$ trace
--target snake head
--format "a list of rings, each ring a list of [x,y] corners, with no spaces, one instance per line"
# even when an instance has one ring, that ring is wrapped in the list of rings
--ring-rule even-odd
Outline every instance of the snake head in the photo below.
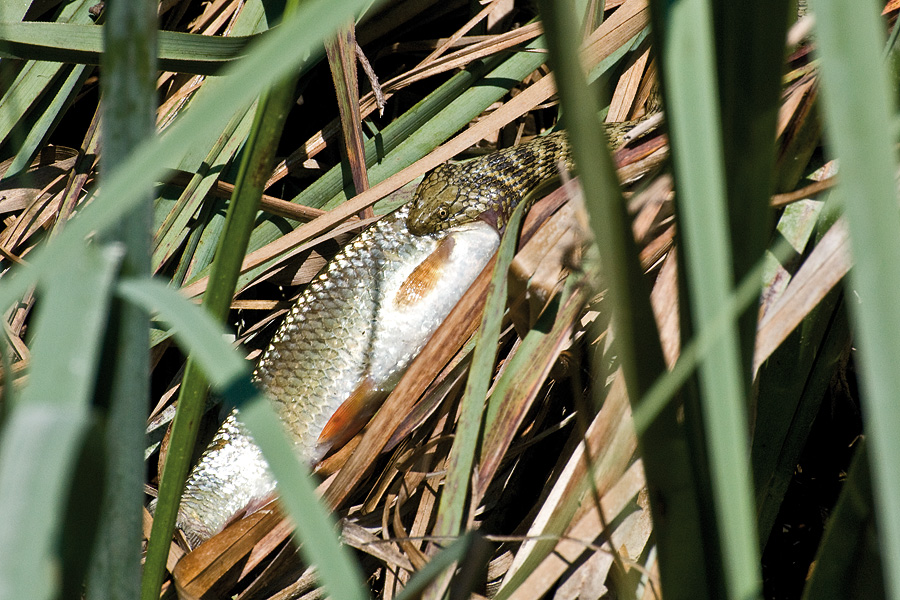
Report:
[[[460,175],[461,165],[446,163],[438,166],[427,174],[417,188],[412,201],[407,219],[407,228],[413,235],[422,235],[439,232],[457,225],[473,221],[478,218],[480,211],[471,202],[468,186],[459,184],[465,180]]]

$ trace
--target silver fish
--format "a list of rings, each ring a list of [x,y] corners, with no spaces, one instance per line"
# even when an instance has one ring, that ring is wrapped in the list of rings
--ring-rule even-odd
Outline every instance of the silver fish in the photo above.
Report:
[[[293,441],[298,455],[312,464],[353,436],[370,418],[424,344],[489,261],[499,244],[499,235],[494,227],[480,221],[429,234],[413,236],[407,228],[408,208],[404,207],[373,225],[344,248],[308,287],[289,313],[258,363],[253,379],[270,396]],[[194,544],[218,532],[236,513],[263,500],[275,490],[275,483],[259,450],[241,424],[239,412],[229,414],[187,481],[176,523]]]

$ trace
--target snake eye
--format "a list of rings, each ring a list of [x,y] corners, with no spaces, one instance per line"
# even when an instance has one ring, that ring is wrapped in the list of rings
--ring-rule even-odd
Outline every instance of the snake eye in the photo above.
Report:
[[[442,220],[447,220],[447,219],[449,215],[447,208],[442,206],[443,207],[439,207],[437,213],[438,217]]]

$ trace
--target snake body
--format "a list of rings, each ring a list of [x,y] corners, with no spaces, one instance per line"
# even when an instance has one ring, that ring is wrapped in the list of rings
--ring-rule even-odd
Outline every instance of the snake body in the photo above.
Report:
[[[365,424],[414,357],[489,260],[499,243],[499,236],[513,209],[537,188],[557,174],[561,165],[572,168],[568,145],[563,134],[554,134],[459,165],[443,164],[425,176],[411,203],[378,222],[342,249],[307,288],[290,311],[259,362],[253,378],[270,397],[293,440],[298,454],[312,464],[331,448],[342,444]],[[276,485],[259,450],[241,424],[239,412],[230,413],[187,480],[177,523],[195,544],[220,530],[234,515],[270,495]]]

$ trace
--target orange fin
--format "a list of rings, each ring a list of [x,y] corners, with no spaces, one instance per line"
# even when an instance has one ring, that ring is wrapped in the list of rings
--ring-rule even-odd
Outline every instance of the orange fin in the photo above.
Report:
[[[441,241],[435,251],[417,266],[400,287],[394,301],[395,306],[399,309],[406,308],[414,305],[422,298],[432,291],[438,282],[445,266],[451,257],[455,242],[453,238],[448,236]]]
[[[366,376],[334,413],[324,427],[317,440],[316,455],[320,458],[325,456],[328,452],[341,446],[348,441],[365,426],[377,410],[385,396],[383,392],[377,389],[372,379]]]

